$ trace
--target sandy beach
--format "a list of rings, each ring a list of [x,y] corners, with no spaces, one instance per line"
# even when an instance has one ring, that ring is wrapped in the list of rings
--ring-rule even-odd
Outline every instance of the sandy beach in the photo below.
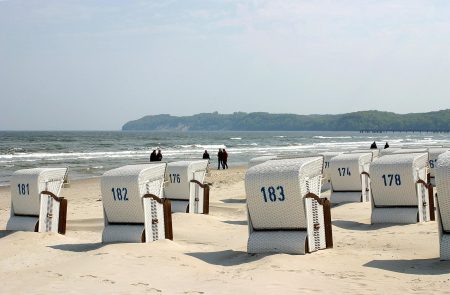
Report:
[[[436,222],[408,225],[370,226],[370,203],[351,203],[332,207],[334,248],[305,255],[272,254],[250,255],[245,252],[248,234],[245,201],[244,179],[246,167],[232,167],[227,170],[212,170],[206,181],[212,183],[210,215],[173,214],[174,239],[145,244],[101,244],[101,233],[103,226],[103,217],[99,178],[72,181],[70,187],[63,189],[62,194],[69,201],[67,231],[65,236],[51,233],[9,232],[4,230],[9,217],[10,197],[9,187],[0,187],[0,294],[7,294],[251,294],[447,294],[450,286],[450,262],[439,261],[438,229]]]

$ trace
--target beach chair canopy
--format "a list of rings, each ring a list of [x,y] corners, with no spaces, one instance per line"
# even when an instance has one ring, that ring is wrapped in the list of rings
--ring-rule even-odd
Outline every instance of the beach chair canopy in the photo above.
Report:
[[[102,200],[105,213],[109,223],[144,223],[143,195],[148,194],[152,194],[162,198],[162,192],[166,167],[165,163],[159,164],[128,165],[105,172],[101,179],[101,184]]]
[[[171,162],[167,164],[167,171],[166,173],[168,181],[167,185],[164,190],[164,196],[172,200],[184,200],[189,201],[190,195],[190,184],[191,180],[196,180],[203,184],[205,178],[206,172],[208,165],[208,160],[192,160],[190,161],[181,161]]]
[[[60,191],[68,170],[67,168],[33,168],[19,170],[13,173],[11,180],[11,217],[7,224],[7,230],[50,231],[58,231],[59,201],[52,198],[45,194],[42,194],[43,191],[48,192],[59,198]],[[65,231],[65,221],[61,220],[64,224],[64,233]],[[39,229],[37,227],[38,221],[40,221]],[[57,226],[52,226],[55,222]]]
[[[311,157],[307,158],[272,160],[249,168],[245,177],[245,183],[250,234],[248,244],[249,253],[277,252],[302,254],[308,251],[315,251],[326,247],[323,206],[314,199],[306,197],[310,192],[319,198],[323,165],[323,157]],[[305,246],[305,241],[309,235],[309,243]]]
[[[440,154],[436,163],[436,178],[437,200],[438,228],[439,232],[440,248],[440,258],[444,260],[450,260],[450,151]]]

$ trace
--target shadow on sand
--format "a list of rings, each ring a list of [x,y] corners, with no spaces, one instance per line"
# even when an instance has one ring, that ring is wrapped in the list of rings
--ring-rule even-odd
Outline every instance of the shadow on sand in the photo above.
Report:
[[[0,231],[0,238],[3,238],[10,235],[16,231],[5,230],[1,230],[3,231]]]
[[[258,260],[268,255],[266,254],[249,254],[246,252],[241,251],[225,250],[226,251],[208,252],[199,252],[187,253],[185,254],[201,260],[207,263],[215,265],[226,266],[233,266],[240,265],[253,262]]]
[[[233,225],[248,225],[248,224],[247,220],[238,221],[234,221],[228,220],[230,221],[223,221],[223,223],[225,223]]]
[[[438,258],[434,258],[432,259],[423,259],[401,260],[373,260],[365,264],[364,266],[372,268],[380,269],[399,273],[421,275],[435,275],[450,274],[450,261],[442,261]]]
[[[386,228],[398,225],[400,224],[374,224],[374,225],[362,223],[354,221],[339,220],[335,220],[331,222],[333,225],[343,229],[361,231],[369,231],[376,230],[384,228]]]
[[[239,203],[243,204],[246,203],[246,199],[222,199],[224,200],[220,200],[224,203]]]
[[[86,252],[96,250],[104,246],[106,244],[98,243],[85,243],[83,244],[64,244],[49,246],[48,247],[59,250],[71,252]]]

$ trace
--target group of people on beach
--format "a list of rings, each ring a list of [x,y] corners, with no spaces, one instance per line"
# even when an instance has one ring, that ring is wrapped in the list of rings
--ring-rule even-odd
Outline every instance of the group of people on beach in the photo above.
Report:
[[[150,162],[159,161],[161,161],[163,157],[160,149],[157,150],[159,151],[153,150],[152,153],[150,155]]]
[[[376,143],[375,141],[371,144],[370,149],[376,149],[378,148]],[[389,148],[389,146],[388,142],[386,142],[384,148],[385,149]]]
[[[227,161],[228,159],[228,154],[225,149],[219,149],[217,156],[218,158],[218,169],[219,171],[221,166],[222,168],[223,169],[228,169]],[[210,156],[207,150],[205,150],[202,158],[205,159],[210,160]]]

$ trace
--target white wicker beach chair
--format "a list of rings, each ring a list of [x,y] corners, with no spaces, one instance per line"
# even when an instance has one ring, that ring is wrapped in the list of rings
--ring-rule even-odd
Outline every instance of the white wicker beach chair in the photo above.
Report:
[[[59,196],[64,180],[67,176],[68,168],[35,168],[33,169],[25,169],[16,171],[12,176],[11,183],[11,214],[6,226],[6,230],[16,230],[42,232],[57,232],[61,234],[65,234],[66,228],[67,204],[67,200]]]
[[[369,167],[373,156],[369,151],[365,153],[350,153],[342,154],[332,158],[330,161],[330,167],[329,172],[331,180],[331,194],[330,198],[332,203],[353,202],[364,202],[369,201],[370,191]]]
[[[274,252],[296,254],[302,254],[332,247],[331,217],[329,200],[320,198],[320,193],[323,162],[323,157],[311,157],[294,159],[272,160],[255,166],[247,170],[245,178],[249,232],[248,245],[247,249],[248,253],[259,253]]]
[[[277,156],[275,155],[264,155],[266,156],[261,156],[250,159],[250,160],[248,164],[248,168],[250,168],[259,164],[266,162],[270,160],[277,159]]]
[[[195,160],[191,161],[180,161],[168,163],[167,168],[166,177],[169,181],[167,185],[164,189],[164,196],[171,200],[172,212],[180,212],[204,214],[209,214],[209,186],[204,181],[208,164],[208,160]]]
[[[324,157],[323,175],[322,186],[322,190],[327,190],[331,189],[331,185],[330,166],[330,162],[331,158],[332,158],[343,153],[344,152],[324,152],[320,154]]]
[[[450,260],[450,151],[444,153],[439,156],[435,166],[436,182],[436,187],[438,192],[436,205],[437,209],[439,237],[440,245],[440,259],[445,260]]]
[[[159,163],[157,164],[131,165],[118,168],[105,172],[101,178],[101,186],[102,200],[104,212],[104,228],[102,236],[102,242],[150,242],[161,239],[173,239],[170,200],[162,198],[165,172],[166,168],[166,163]]]
[[[398,149],[392,152],[392,154],[402,154],[419,153],[427,153],[428,151],[428,149],[426,148],[400,148],[402,149]]]
[[[370,169],[372,205],[371,223],[388,223],[409,224],[427,221],[434,220],[434,202],[432,194],[431,187],[427,182],[427,167],[428,157],[427,153],[415,153],[411,154],[395,154],[383,156],[372,163]]]
[[[428,157],[429,162],[430,182],[433,186],[436,186],[435,181],[435,167],[437,163],[438,156],[450,150],[450,148],[439,147],[435,147],[433,148],[429,148],[428,151],[429,159]]]

